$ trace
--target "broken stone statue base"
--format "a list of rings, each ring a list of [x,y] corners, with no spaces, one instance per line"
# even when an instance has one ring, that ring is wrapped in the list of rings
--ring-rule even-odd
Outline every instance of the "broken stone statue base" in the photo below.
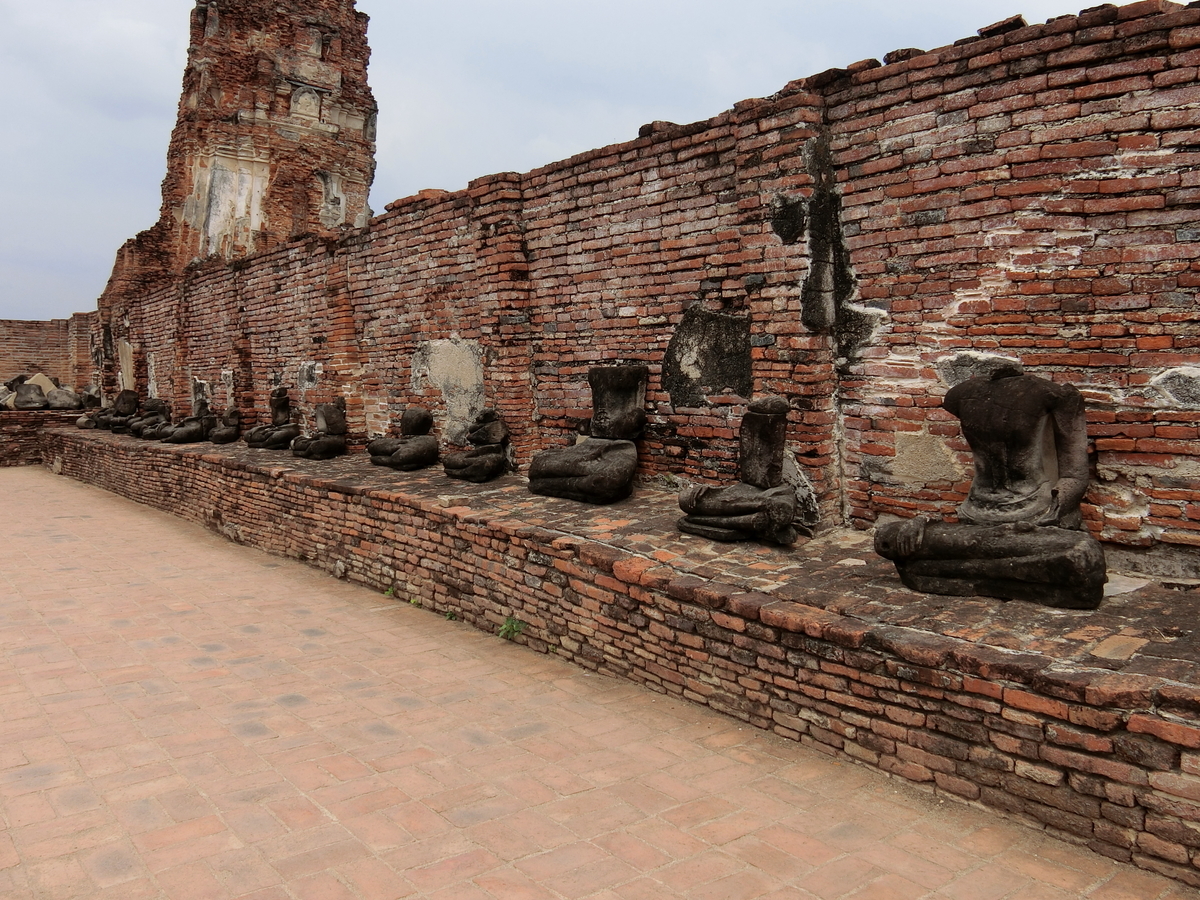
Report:
[[[1084,532],[1052,527],[1038,527],[1024,524],[987,526],[907,520],[878,526],[875,536],[875,552],[893,561],[903,584],[914,591],[959,596],[982,596],[1029,601],[1053,607],[1072,609],[1096,609],[1101,602],[1106,576],[1105,554],[1099,542]]]
[[[680,531],[719,541],[732,542],[753,538],[786,546],[794,544],[800,535],[792,525],[797,505],[795,490],[789,484],[763,490],[745,482],[723,488],[715,488],[705,485],[694,485],[680,496],[680,506],[687,514],[676,522]]]
[[[637,447],[632,441],[591,438],[569,447],[544,451],[533,458],[529,471],[529,490],[535,494],[597,504],[609,504],[625,498],[631,494],[633,477],[637,466]]]
[[[484,483],[504,473],[507,467],[507,462],[504,447],[498,443],[474,448],[468,451],[449,454],[442,460],[445,474],[450,477],[475,483]]]

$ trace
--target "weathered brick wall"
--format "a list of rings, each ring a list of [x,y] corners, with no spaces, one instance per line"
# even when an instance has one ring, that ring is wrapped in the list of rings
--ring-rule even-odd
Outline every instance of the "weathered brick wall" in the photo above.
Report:
[[[1197,491],[1200,487],[1200,393],[1182,402],[1154,385],[1157,376],[1196,363],[1200,337],[1200,174],[1200,10],[1157,1],[1109,6],[856,72],[831,83],[825,97],[850,246],[863,300],[888,311],[880,332],[843,383],[850,518],[868,525],[881,512],[948,514],[963,497],[969,458],[952,418],[934,409],[945,389],[934,368],[938,359],[965,349],[1018,356],[1036,375],[1077,384],[1087,396],[1099,486],[1088,496],[1088,525],[1105,541],[1136,547],[1156,543],[1200,547]],[[903,470],[901,457],[930,439],[956,441],[960,465],[946,464],[934,475]]]
[[[68,347],[68,321],[61,319],[46,321],[0,320],[0,382],[5,382],[17,376],[41,373],[53,378],[58,378],[68,387],[73,380],[74,366]]]
[[[42,463],[42,438],[40,433],[42,428],[66,426],[73,423],[79,418],[80,412],[0,410],[0,467],[34,465]]]
[[[1030,646],[1019,651],[893,625],[871,623],[790,600],[680,573],[665,562],[500,516],[493,517],[397,487],[368,488],[291,469],[287,457],[252,462],[221,450],[147,443],[103,434],[59,429],[43,433],[44,463],[56,471],[206,525],[241,543],[300,560],[366,585],[495,633],[510,615],[528,624],[519,641],[584,666],[692,700],[827,753],[863,762],[917,783],[1024,817],[1101,852],[1200,886],[1200,689],[1162,676],[1121,673],[1072,665]]]
[[[67,352],[70,368],[62,377],[66,386],[68,378],[72,382],[71,386],[76,390],[100,384],[100,354],[98,350],[101,338],[99,331],[100,325],[100,318],[98,310],[86,313],[74,313],[68,321]]]
[[[788,445],[818,491],[825,520],[869,526],[881,513],[949,515],[969,484],[969,455],[953,420],[937,408],[946,387],[934,364],[964,349],[1020,357],[1032,373],[1078,384],[1087,396],[1099,486],[1088,497],[1088,527],[1113,546],[1184,549],[1184,570],[1200,542],[1200,394],[1191,365],[1200,336],[1194,290],[1200,278],[1198,215],[1200,10],[1159,1],[1107,7],[922,53],[903,51],[887,66],[870,60],[793,83],[772,98],[748,101],[711,120],[688,126],[654,123],[639,138],[526,173],[489,176],[456,193],[430,191],[395,203],[367,229],[338,241],[295,243],[231,266],[212,261],[165,287],[113,303],[100,328],[133,348],[138,383],[188,409],[194,378],[209,383],[214,398],[262,412],[272,385],[291,384],[300,409],[345,395],[355,433],[382,433],[411,402],[432,406],[446,437],[453,391],[414,363],[432,348],[478,357],[486,398],[506,414],[521,463],[546,446],[563,443],[589,408],[585,369],[604,362],[644,362],[651,368],[651,426],[643,447],[643,471],[719,481],[734,473],[737,425],[749,392],[714,380],[699,400],[673,399],[666,385],[671,347],[696,311],[748,325],[750,389],[783,394],[793,403]]]

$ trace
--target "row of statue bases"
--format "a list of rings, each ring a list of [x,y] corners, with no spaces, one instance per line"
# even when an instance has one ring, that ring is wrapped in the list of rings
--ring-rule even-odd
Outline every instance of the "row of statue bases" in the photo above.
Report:
[[[974,479],[955,523],[919,517],[880,524],[875,533],[875,551],[894,563],[904,585],[919,592],[1027,600],[1061,608],[1094,609],[1099,605],[1107,577],[1101,544],[1082,529],[1080,504],[1088,484],[1086,421],[1082,396],[1075,387],[1025,374],[1019,364],[1005,363],[949,389],[942,406],[958,418],[974,457]],[[788,547],[798,540],[796,487],[783,478],[788,402],[778,396],[751,401],[740,430],[740,482],[731,486],[690,485],[680,494],[679,530],[719,541],[755,540]],[[646,425],[645,400],[648,372],[645,366],[604,366],[589,370],[594,412],[577,443],[537,453],[529,468],[529,489],[536,494],[596,504],[616,502],[630,496],[638,460],[636,444]],[[204,407],[175,425],[164,400],[140,402],[136,391],[121,391],[113,405],[81,416],[79,426],[173,443],[244,441],[251,448],[291,452],[298,457],[323,461],[347,453],[345,401],[316,405],[314,433],[306,434],[293,422],[287,388],[276,388],[270,397],[271,423],[240,432],[240,411],[231,407],[220,419]],[[366,448],[372,463],[410,472],[441,462],[446,475],[480,484],[507,472],[509,431],[494,410],[484,409],[469,429],[470,450],[440,455],[430,411],[410,406],[400,421],[400,436],[375,439]]]

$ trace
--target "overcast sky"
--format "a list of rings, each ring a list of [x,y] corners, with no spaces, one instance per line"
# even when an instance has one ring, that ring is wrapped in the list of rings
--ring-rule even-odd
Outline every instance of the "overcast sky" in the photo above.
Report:
[[[634,138],[640,125],[657,119],[685,123],[714,116],[740,99],[771,94],[794,79],[900,48],[942,46],[1017,13],[1033,24],[1092,4],[1076,0],[526,0],[359,0],[358,7],[371,16],[369,77],[380,108],[374,208],[427,187],[458,189],[477,176],[502,171],[524,171],[588,149]],[[165,158],[185,62],[190,0],[0,0],[0,78],[8,104],[0,150],[9,201],[0,228],[0,318],[46,319],[94,309],[121,243],[157,220]]]

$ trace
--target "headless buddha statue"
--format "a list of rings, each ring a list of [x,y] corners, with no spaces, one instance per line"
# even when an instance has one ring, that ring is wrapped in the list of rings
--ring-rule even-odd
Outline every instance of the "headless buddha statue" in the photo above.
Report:
[[[474,446],[470,450],[446,455],[442,461],[446,476],[477,483],[483,483],[503,474],[507,467],[508,428],[493,409],[484,409],[475,419],[468,433],[468,441]]]
[[[318,404],[315,409],[315,434],[295,438],[291,445],[294,456],[316,460],[328,460],[347,453],[347,444],[346,403],[344,398],[339,397],[334,403]]]
[[[740,436],[740,484],[722,488],[699,484],[688,487],[679,496],[679,506],[687,514],[676,523],[679,530],[721,541],[761,540],[765,542],[787,545],[794,544],[799,535],[792,523],[798,509],[795,488],[783,482],[783,464],[789,403],[781,397],[767,397],[752,401],[742,421]]]
[[[593,398],[593,416],[582,430],[587,439],[568,447],[542,451],[534,457],[529,470],[529,488],[532,493],[598,504],[611,503],[629,496],[638,459],[635,441],[640,438],[647,421],[644,405],[648,374],[646,366],[592,367],[588,376]]]
[[[959,506],[959,523],[932,522],[925,516],[878,526],[874,545],[879,554],[894,561],[903,583],[912,589],[932,593],[1028,600],[1056,607],[1093,609],[1100,604],[1106,579],[1104,553],[1099,543],[1081,529],[1080,503],[1088,485],[1087,436],[1083,400],[1077,388],[1024,374],[1019,365],[1001,367],[989,377],[973,378],[950,389],[942,406],[959,418],[974,457],[975,473],[967,500]]]
[[[366,448],[373,464],[389,467],[404,471],[411,471],[427,467],[437,462],[439,451],[437,439],[429,433],[434,423],[432,414],[425,408],[413,406],[406,409],[401,418],[401,436],[397,438],[379,438],[369,443]]]

